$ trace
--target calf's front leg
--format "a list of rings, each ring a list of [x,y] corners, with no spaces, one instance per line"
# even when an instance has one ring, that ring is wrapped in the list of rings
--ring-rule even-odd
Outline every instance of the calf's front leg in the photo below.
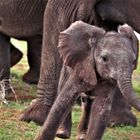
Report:
[[[94,91],[93,91],[96,96],[95,97],[93,104],[92,104],[90,116],[88,129],[87,132],[87,136],[86,140],[101,140],[102,137],[106,127],[107,126],[111,111],[113,98],[114,96],[114,91],[115,87],[111,84],[106,82],[102,82],[101,84],[94,89]]]
[[[53,105],[45,122],[41,131],[37,137],[33,140],[53,140],[55,137],[57,130],[63,119],[67,116],[71,109],[74,102],[78,95],[78,89],[81,89],[74,83],[76,82],[70,82],[75,80],[72,79],[75,79],[75,76],[71,76],[67,81],[67,82],[65,86],[60,93],[56,99],[56,100]]]

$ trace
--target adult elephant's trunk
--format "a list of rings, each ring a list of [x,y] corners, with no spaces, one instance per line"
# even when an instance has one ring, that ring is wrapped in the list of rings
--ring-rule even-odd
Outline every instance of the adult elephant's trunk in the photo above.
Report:
[[[119,87],[121,91],[121,92],[128,102],[135,108],[139,111],[140,111],[140,101],[137,96],[133,89],[131,79],[131,77],[126,76],[125,78],[122,76],[120,76],[117,81]]]

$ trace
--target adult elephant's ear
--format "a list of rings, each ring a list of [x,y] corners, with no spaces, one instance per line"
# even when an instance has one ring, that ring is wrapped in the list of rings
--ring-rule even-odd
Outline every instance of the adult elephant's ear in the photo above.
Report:
[[[73,23],[68,29],[60,33],[58,49],[59,49],[60,55],[64,63],[75,71],[79,78],[87,84],[91,86],[92,84],[92,86],[96,85],[97,81],[94,65],[93,53],[92,55],[92,53],[96,45],[96,44],[101,36],[103,36],[105,32],[103,29],[93,26],[92,26],[81,21],[76,21],[78,22]]]
[[[136,61],[134,63],[134,69],[136,69],[137,68],[138,60],[139,47],[139,43],[138,39],[135,34],[133,29],[129,26],[126,24],[122,25],[124,26],[119,26],[118,31],[120,33],[124,35],[129,38],[132,42],[132,45],[131,45],[134,52],[136,56]]]

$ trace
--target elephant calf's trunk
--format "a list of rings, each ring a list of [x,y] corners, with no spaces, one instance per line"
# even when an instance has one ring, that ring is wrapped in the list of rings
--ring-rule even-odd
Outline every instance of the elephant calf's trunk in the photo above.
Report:
[[[119,80],[118,84],[121,91],[121,92],[126,99],[133,107],[139,111],[140,111],[140,101],[138,97],[134,91],[132,85],[131,80],[127,81],[129,80],[124,80],[124,79],[120,81]]]

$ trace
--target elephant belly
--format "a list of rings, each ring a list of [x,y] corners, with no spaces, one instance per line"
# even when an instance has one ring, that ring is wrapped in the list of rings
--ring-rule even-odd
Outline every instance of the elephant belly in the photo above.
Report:
[[[9,25],[9,22],[0,21],[2,24],[0,26],[0,32],[8,36],[18,38],[24,38],[33,36],[37,35],[42,34],[42,27],[43,25],[39,27],[37,25],[25,24],[24,25],[20,24],[19,25],[16,23],[12,23],[12,25]]]
[[[42,34],[43,22],[43,16],[45,8],[45,4],[44,4],[43,0],[0,0],[0,32],[2,32],[2,33],[12,37],[17,37],[19,38],[24,37],[33,36],[37,34]]]

